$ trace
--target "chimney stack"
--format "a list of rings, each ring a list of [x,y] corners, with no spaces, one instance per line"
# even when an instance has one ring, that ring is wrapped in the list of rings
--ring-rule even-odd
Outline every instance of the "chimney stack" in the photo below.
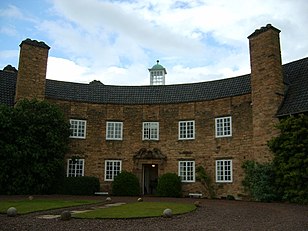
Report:
[[[257,30],[248,37],[249,41],[250,54],[251,76],[252,102],[253,133],[254,147],[254,154],[255,158],[264,160],[264,162],[272,160],[272,155],[267,146],[267,141],[278,134],[278,131],[273,127],[278,121],[276,115],[277,111],[283,99],[284,88],[283,79],[281,58],[280,41],[279,36],[280,30],[274,27],[270,23],[267,26]]]
[[[46,78],[47,64],[48,54],[50,47],[43,42],[39,42],[35,40],[27,39],[20,44],[20,51],[18,71],[16,87],[15,103],[21,99],[34,99],[43,100],[45,97],[45,86]]]

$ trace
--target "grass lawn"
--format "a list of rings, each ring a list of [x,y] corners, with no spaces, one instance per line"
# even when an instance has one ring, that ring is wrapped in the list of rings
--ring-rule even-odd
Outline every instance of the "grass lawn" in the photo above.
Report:
[[[8,208],[13,207],[17,209],[18,214],[22,214],[39,211],[53,209],[68,207],[75,206],[83,205],[87,204],[91,204],[101,202],[97,200],[72,200],[50,199],[34,199],[32,200],[16,200],[0,201],[0,213],[6,213]]]
[[[134,203],[130,203],[115,207],[102,208],[87,212],[84,213],[74,214],[73,217],[80,218],[137,218],[152,217],[161,216],[164,210],[168,208],[172,210],[173,214],[181,214],[185,213],[190,212],[196,209],[196,206],[193,204],[182,203],[166,202],[138,202]]]

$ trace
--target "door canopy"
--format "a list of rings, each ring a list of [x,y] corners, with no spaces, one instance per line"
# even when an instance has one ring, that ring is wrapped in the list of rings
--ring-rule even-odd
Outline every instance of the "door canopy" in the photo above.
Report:
[[[142,148],[138,151],[137,151],[133,158],[135,159],[133,160],[148,159],[165,160],[167,159],[167,156],[164,155],[160,150],[161,149],[155,148],[151,149],[143,148]]]

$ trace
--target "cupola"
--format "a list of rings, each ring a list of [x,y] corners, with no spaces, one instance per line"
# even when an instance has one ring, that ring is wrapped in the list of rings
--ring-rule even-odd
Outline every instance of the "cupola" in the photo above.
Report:
[[[152,68],[148,69],[150,73],[150,85],[165,85],[165,75],[167,74],[166,70],[163,66],[159,64],[159,60],[157,60],[157,64],[155,64]]]

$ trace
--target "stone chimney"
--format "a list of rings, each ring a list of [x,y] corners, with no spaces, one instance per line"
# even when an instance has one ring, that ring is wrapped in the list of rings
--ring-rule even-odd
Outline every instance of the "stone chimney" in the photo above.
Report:
[[[31,99],[35,98],[42,101],[45,97],[45,86],[46,78],[47,64],[48,54],[50,47],[43,42],[39,42],[35,40],[27,39],[20,44],[20,51],[18,71],[16,87],[15,102],[21,99]]]
[[[272,160],[272,155],[268,148],[267,143],[270,139],[278,134],[278,131],[273,127],[278,121],[276,115],[277,111],[283,99],[284,89],[282,69],[280,43],[279,34],[281,31],[269,24],[257,30],[248,37],[249,41],[250,54],[251,76],[252,100],[253,132],[254,154],[253,158],[262,162],[266,162]]]

